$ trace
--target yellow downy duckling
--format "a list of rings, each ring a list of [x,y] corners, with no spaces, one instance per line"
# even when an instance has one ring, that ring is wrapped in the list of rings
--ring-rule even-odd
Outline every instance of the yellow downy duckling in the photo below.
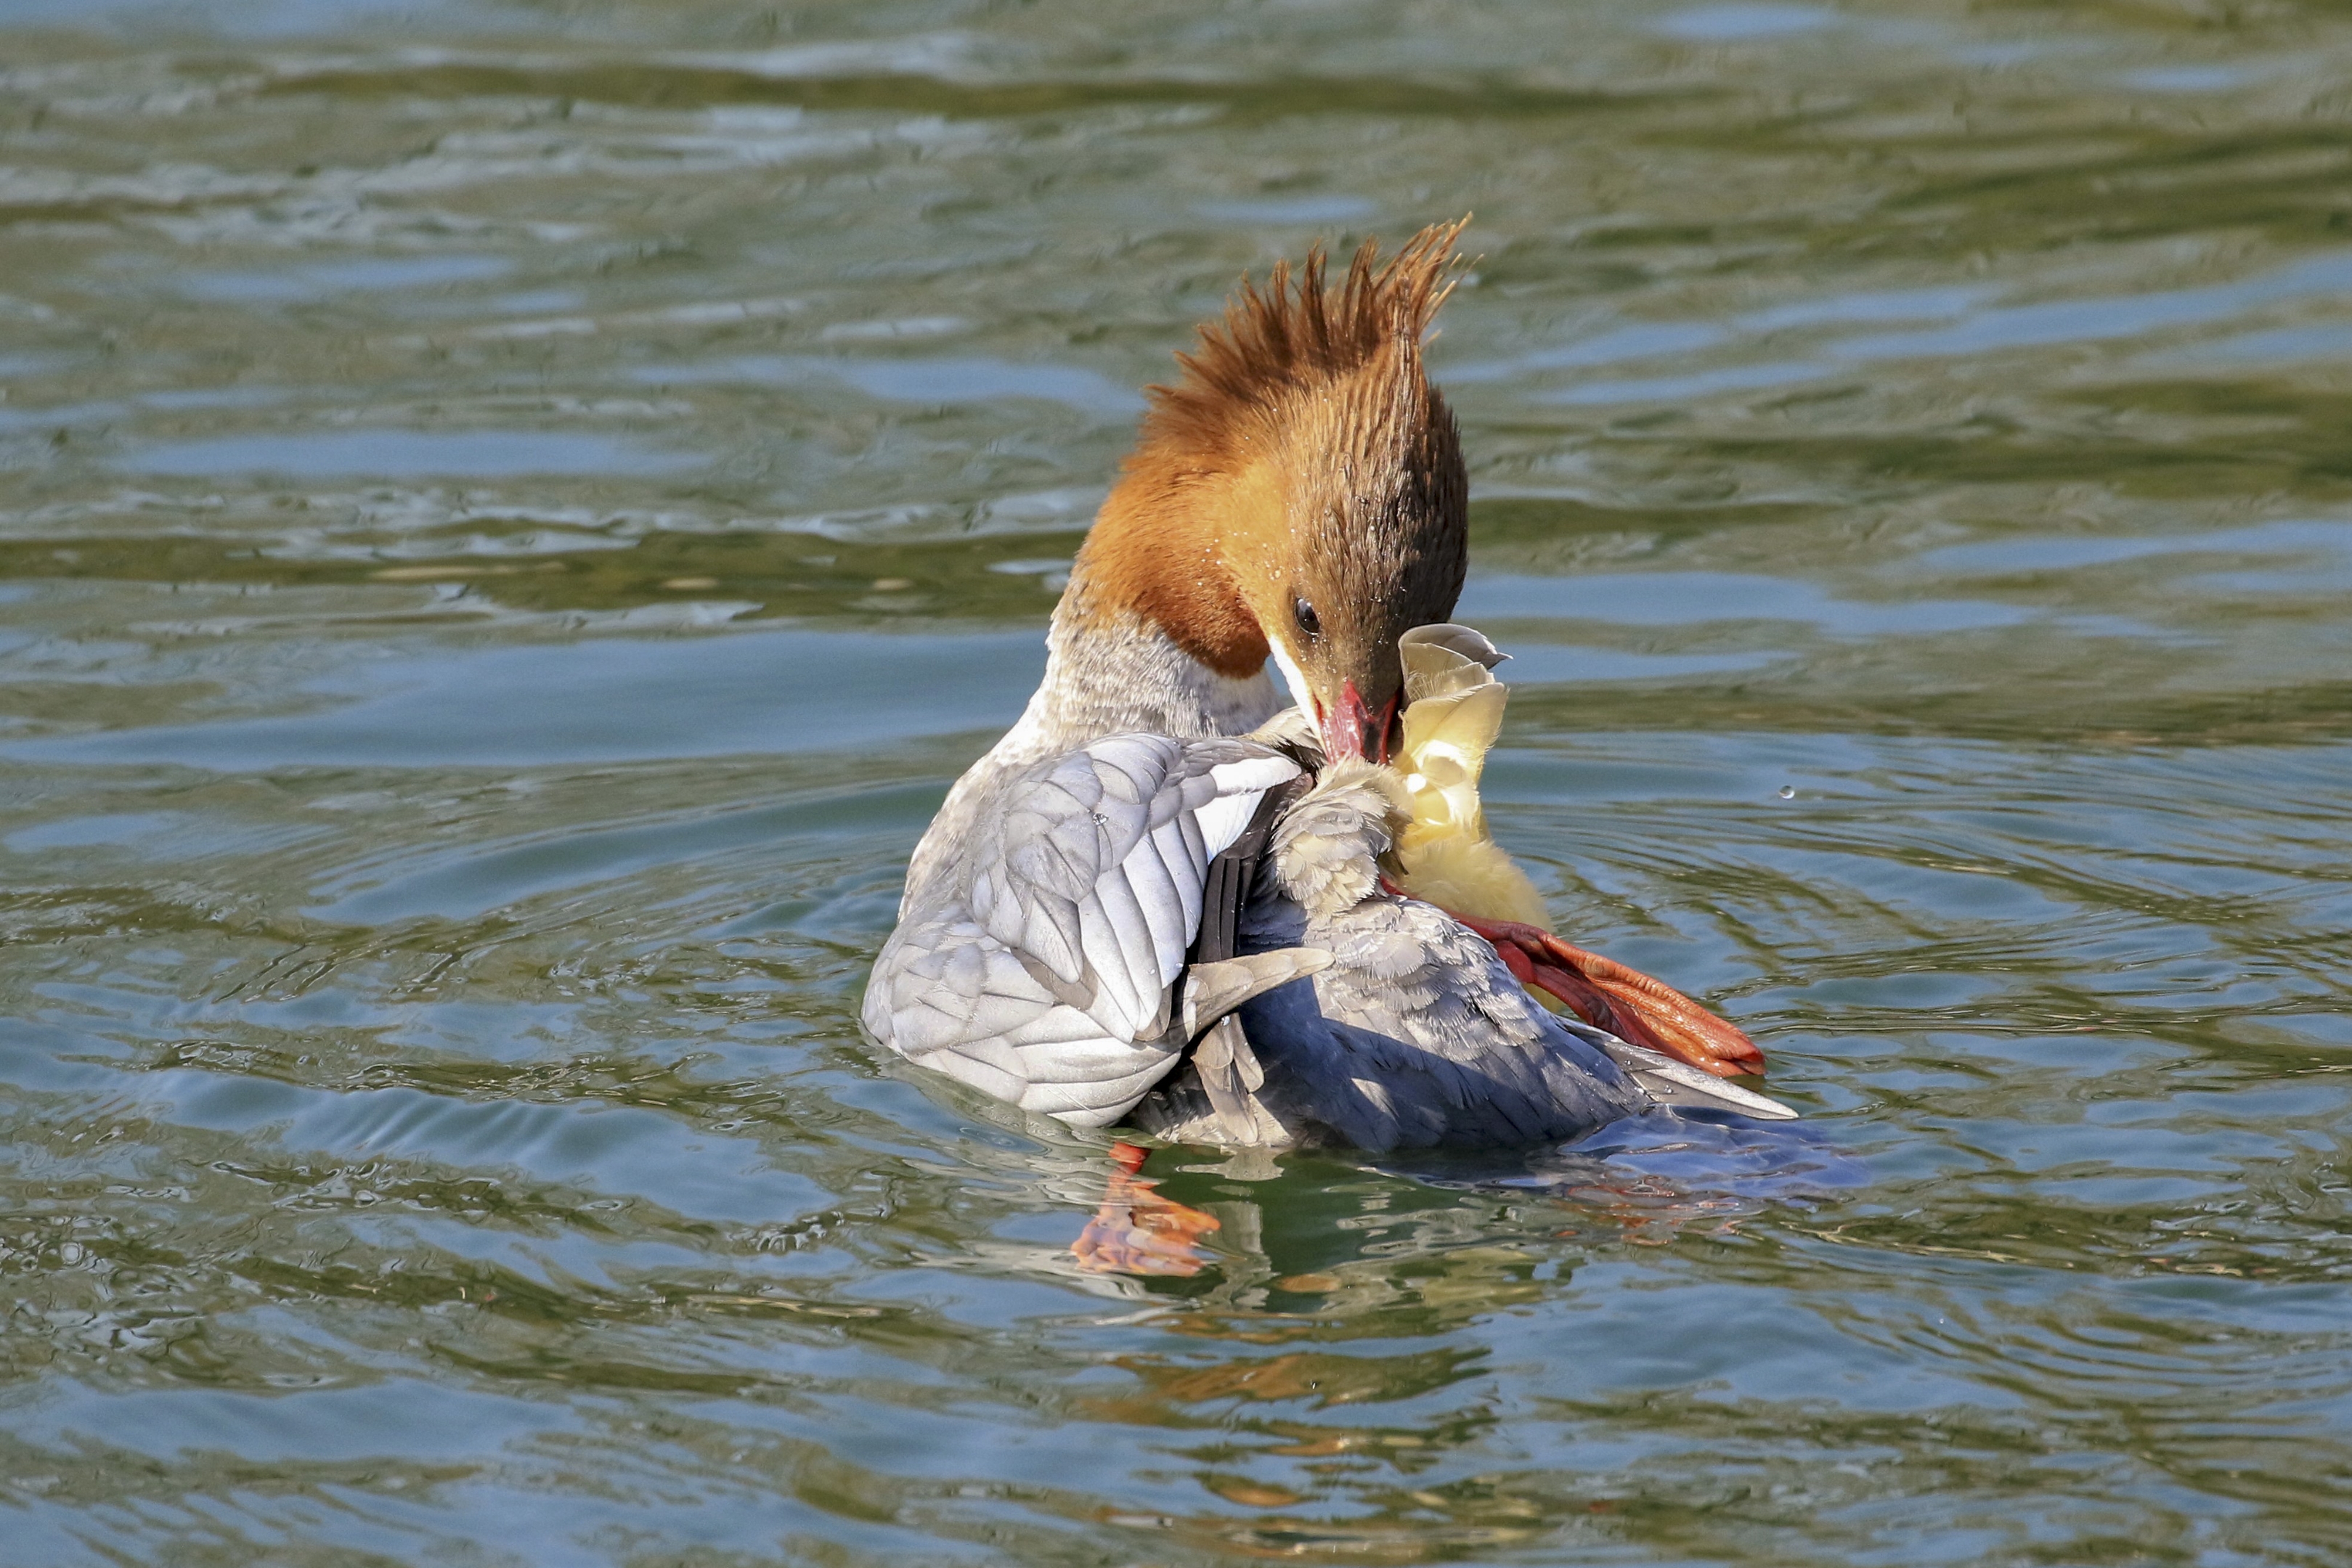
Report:
[[[1411,819],[1399,831],[1391,853],[1396,888],[1440,907],[1490,941],[1517,977],[1538,998],[1633,1043],[1658,1050],[1722,1077],[1763,1071],[1763,1054],[1745,1033],[1664,982],[1558,938],[1535,886],[1489,832],[1478,789],[1486,757],[1499,735],[1508,689],[1491,671],[1507,657],[1482,634],[1466,626],[1443,622],[1409,631],[1398,638],[1406,704],[1400,716],[1401,739],[1390,765],[1401,779]]]
[[[1391,766],[1401,775],[1411,816],[1393,846],[1398,884],[1414,896],[1481,921],[1509,921],[1550,930],[1549,915],[1530,880],[1490,834],[1478,791],[1486,756],[1498,737],[1509,690],[1491,671],[1507,657],[1481,634],[1465,626],[1443,624],[1413,629],[1398,639],[1407,705],[1401,715],[1402,740]]]

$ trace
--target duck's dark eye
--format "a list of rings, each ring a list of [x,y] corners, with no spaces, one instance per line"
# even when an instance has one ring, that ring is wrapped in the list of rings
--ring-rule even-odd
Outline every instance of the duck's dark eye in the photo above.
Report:
[[[1302,597],[1294,601],[1294,614],[1299,629],[1308,639],[1318,638],[1320,631],[1319,617],[1312,605]]]

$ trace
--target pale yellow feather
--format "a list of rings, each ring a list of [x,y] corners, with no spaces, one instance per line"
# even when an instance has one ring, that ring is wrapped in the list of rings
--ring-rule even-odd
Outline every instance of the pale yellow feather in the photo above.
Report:
[[[1517,921],[1549,929],[1549,916],[1534,885],[1489,833],[1477,788],[1486,756],[1499,734],[1508,692],[1480,659],[1460,650],[1470,647],[1499,659],[1484,639],[1462,627],[1420,628],[1400,641],[1408,704],[1402,715],[1401,745],[1391,765],[1402,778],[1412,818],[1398,835],[1394,850],[1398,883],[1414,895],[1479,919]]]

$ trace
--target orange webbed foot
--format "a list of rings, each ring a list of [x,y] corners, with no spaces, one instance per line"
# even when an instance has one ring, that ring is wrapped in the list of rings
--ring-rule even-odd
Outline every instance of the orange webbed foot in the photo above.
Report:
[[[1196,1245],[1197,1239],[1222,1228],[1215,1216],[1156,1194],[1154,1184],[1139,1177],[1146,1151],[1120,1142],[1109,1151],[1120,1168],[1110,1176],[1101,1206],[1070,1249],[1080,1268],[1087,1271],[1181,1278],[1200,1272],[1210,1262],[1206,1252]]]
[[[1763,1073],[1766,1064],[1763,1052],[1746,1033],[1675,988],[1642,972],[1559,939],[1538,926],[1512,921],[1488,921],[1449,912],[1452,917],[1490,942],[1520,982],[1555,996],[1580,1019],[1631,1043],[1654,1049],[1721,1078]]]

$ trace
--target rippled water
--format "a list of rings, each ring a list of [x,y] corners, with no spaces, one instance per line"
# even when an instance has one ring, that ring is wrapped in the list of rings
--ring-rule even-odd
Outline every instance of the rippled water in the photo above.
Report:
[[[2352,13],[2306,4],[793,5],[13,2],[0,16],[0,1560],[14,1565],[980,1563],[2335,1564],[2352,1558],[2352,1238],[2346,1235],[2352,886]],[[1100,1145],[915,1082],[857,1038],[855,1003],[907,852],[949,780],[1019,708],[1060,574],[1167,357],[1244,267],[1475,210],[1475,267],[1434,350],[1474,465],[1474,619],[1521,654],[1491,802],[1571,934],[1709,998],[1769,1045],[1800,1134],[1631,1139],[1474,1170],[1159,1155],[1162,1191],[1216,1213],[1215,1267],[1188,1280],[1089,1278],[1066,1256],[1109,1171]]]

